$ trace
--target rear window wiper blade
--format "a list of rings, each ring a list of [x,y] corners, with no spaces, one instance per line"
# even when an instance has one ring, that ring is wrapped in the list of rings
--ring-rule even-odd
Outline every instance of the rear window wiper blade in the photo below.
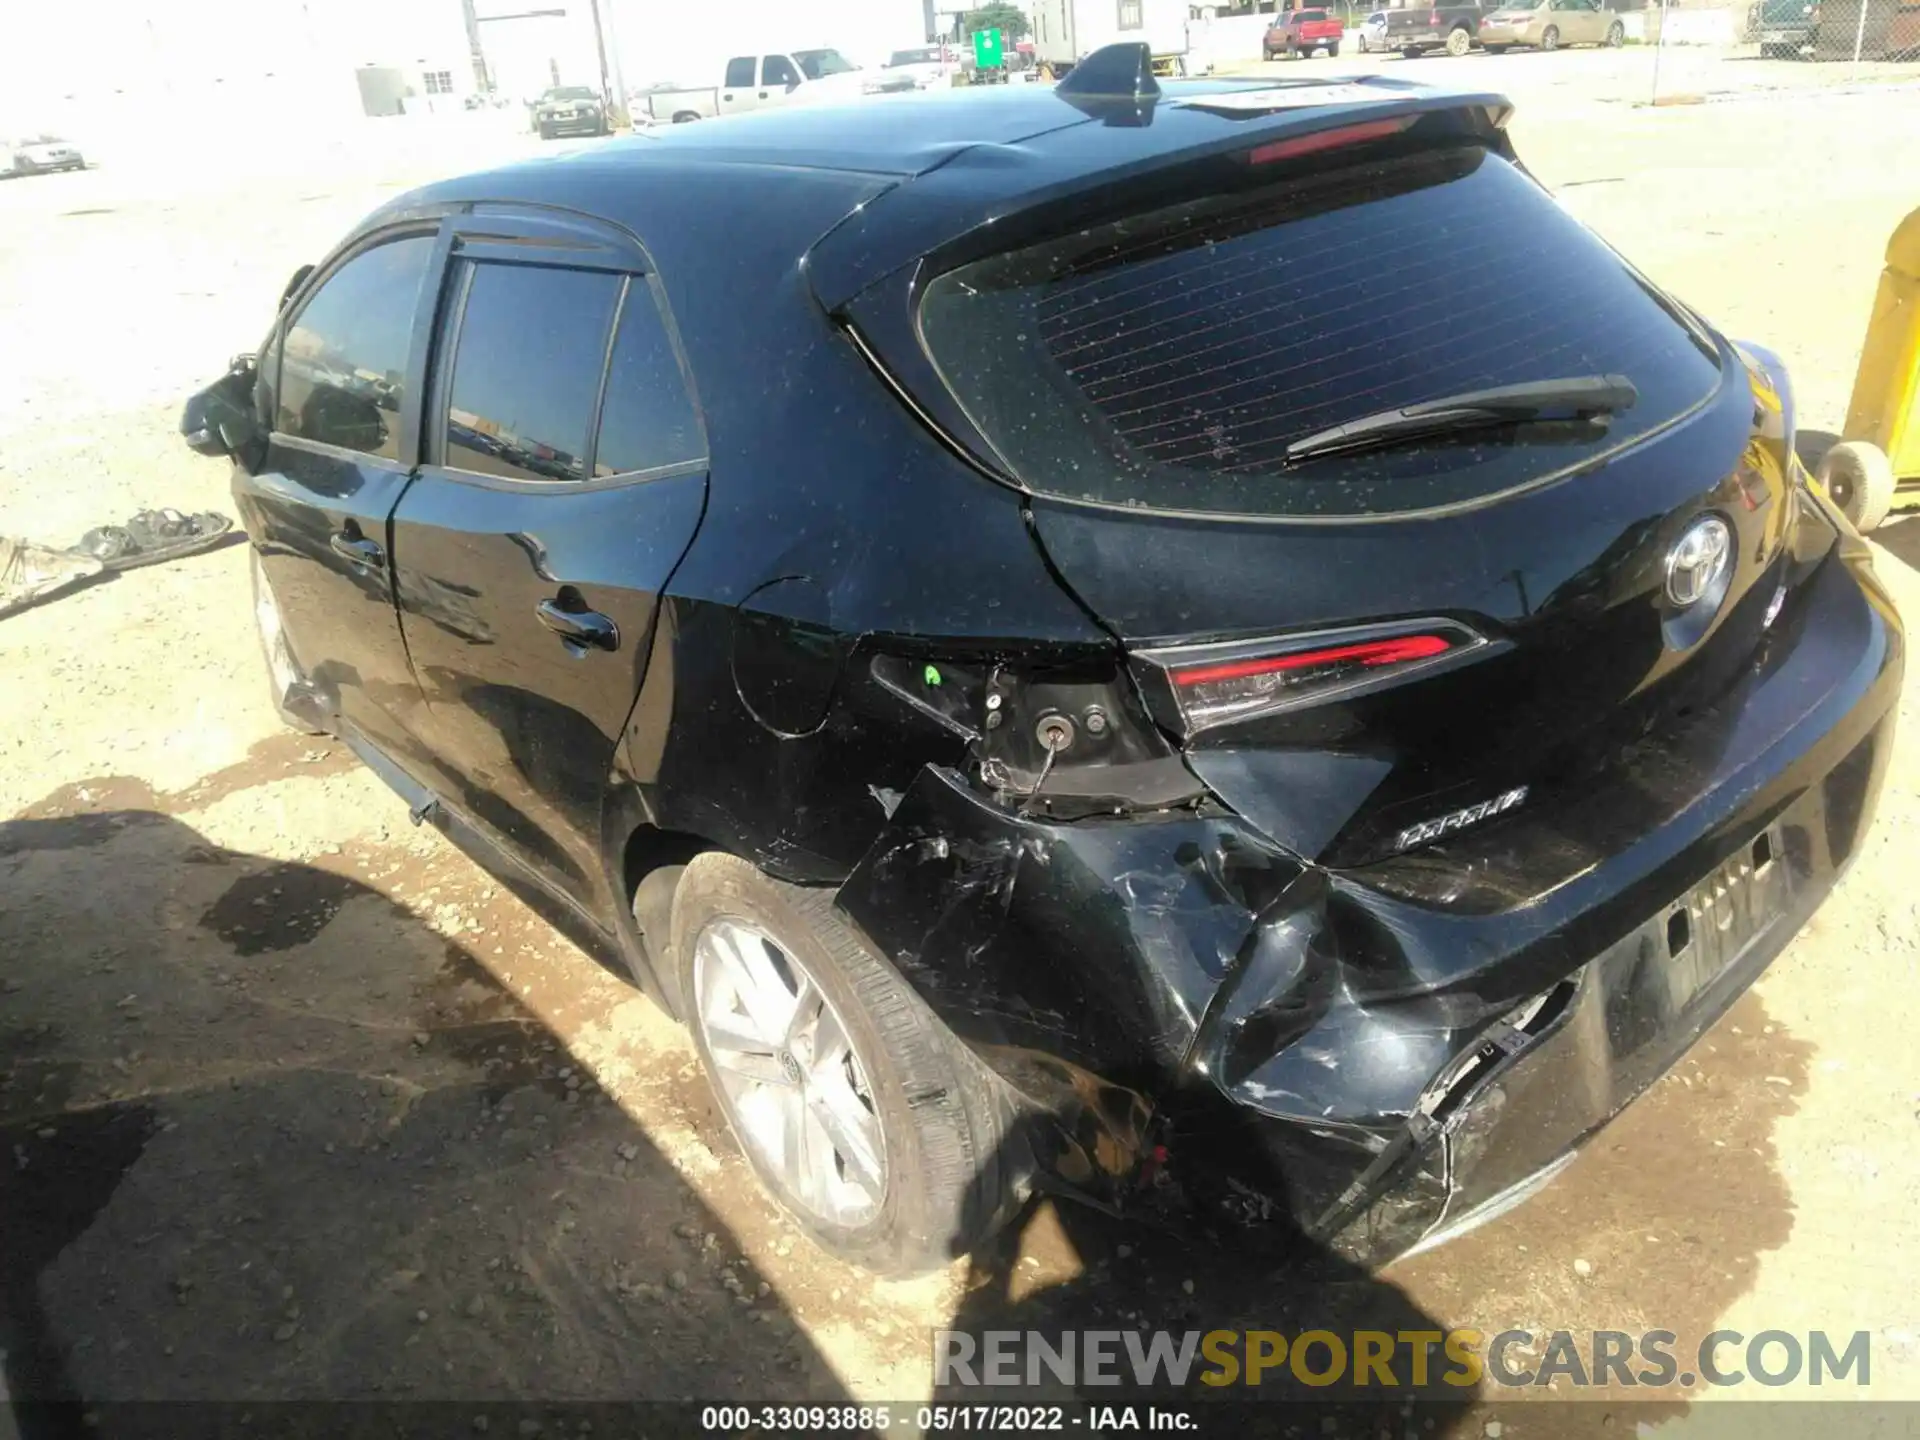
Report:
[[[1287,445],[1286,458],[1289,463],[1331,454],[1386,448],[1410,441],[1494,426],[1541,421],[1592,421],[1632,407],[1638,397],[1637,387],[1623,375],[1596,375],[1524,382],[1474,391],[1364,416],[1308,435]]]

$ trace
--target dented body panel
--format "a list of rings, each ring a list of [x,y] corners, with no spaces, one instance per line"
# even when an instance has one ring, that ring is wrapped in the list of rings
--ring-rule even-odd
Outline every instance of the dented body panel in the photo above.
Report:
[[[1193,1204],[1251,1222],[1297,1227],[1367,1261],[1390,1259],[1551,1166],[1648,1086],[1763,969],[1835,883],[1860,844],[1890,749],[1903,646],[1891,608],[1858,553],[1821,576],[1787,632],[1704,714],[1632,757],[1571,811],[1527,817],[1378,865],[1334,871],[1293,858],[1241,818],[1219,811],[1061,824],[1032,817],[941,767],[924,770],[839,893],[839,905],[889,954],[930,1005],[1043,1115],[1039,1164],[1055,1178],[1122,1207],[1144,1154],[1123,1155],[1150,1135],[1168,1151],[1167,1170]]]

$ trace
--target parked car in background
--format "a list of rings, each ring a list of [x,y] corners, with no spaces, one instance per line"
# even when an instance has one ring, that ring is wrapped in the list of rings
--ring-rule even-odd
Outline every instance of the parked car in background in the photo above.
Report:
[[[895,51],[882,68],[891,76],[904,76],[912,80],[914,88],[922,89],[951,84],[954,74],[960,67],[951,47],[937,44]]]
[[[27,175],[48,171],[79,170],[87,166],[79,146],[52,134],[42,133],[6,142],[12,174]]]
[[[1446,3],[1387,10],[1385,48],[1398,50],[1409,58],[1430,50],[1441,49],[1454,56],[1466,55],[1476,41],[1484,10],[1479,3],[1446,0]]]
[[[1520,45],[1550,51],[1572,43],[1616,47],[1625,43],[1624,23],[1616,14],[1601,7],[1599,0],[1508,0],[1482,19],[1479,34],[1480,43],[1489,53],[1498,54]]]
[[[896,85],[879,73],[862,70],[833,48],[816,48],[786,52],[740,55],[726,61],[719,86],[661,90],[647,96],[647,111],[656,119],[678,123],[752,112],[794,102],[852,98],[893,88],[912,89],[912,81],[904,76]]]
[[[1062,83],[763,114],[440,182],[391,199],[295,285],[252,358],[188,402],[181,429],[198,452],[230,458],[274,706],[294,725],[336,733],[413,811],[531,891],[680,1019],[754,1173],[822,1247],[878,1271],[947,1266],[1044,1186],[1206,1235],[1258,1227],[1376,1263],[1512,1208],[1684,1054],[1802,928],[1861,849],[1892,757],[1905,639],[1872,552],[1795,460],[1795,398],[1778,357],[1724,337],[1587,231],[1518,164],[1501,96],[1397,84],[1355,109],[1264,78],[1186,82],[1162,105],[1139,45],[1094,52]],[[1703,1144],[1726,1099],[1695,1091]]]
[[[1267,61],[1279,58],[1294,59],[1324,48],[1330,56],[1337,57],[1344,32],[1343,21],[1324,9],[1299,9],[1277,16],[1264,37],[1263,52]]]
[[[1766,58],[1793,58],[1812,53],[1818,42],[1820,7],[1818,0],[1763,0],[1754,8],[1752,24],[1756,31],[1761,55]]]
[[[591,86],[557,86],[541,96],[534,106],[535,126],[542,140],[567,135],[604,135],[610,133],[611,127],[605,100],[601,93]]]
[[[1386,40],[1387,14],[1384,10],[1369,14],[1355,32],[1355,44],[1361,53],[1379,52],[1388,48]]]

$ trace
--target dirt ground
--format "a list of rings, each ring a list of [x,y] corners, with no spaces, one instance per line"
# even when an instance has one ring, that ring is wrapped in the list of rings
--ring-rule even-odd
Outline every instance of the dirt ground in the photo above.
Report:
[[[10,1392],[111,1398],[919,1399],[930,1392],[929,1330],[959,1316],[971,1323],[1400,1328],[1870,1331],[1873,1399],[1920,1399],[1920,1141],[1919,984],[1920,739],[1910,670],[1901,741],[1868,851],[1809,928],[1684,1062],[1536,1200],[1466,1239],[1377,1275],[1292,1272],[1226,1248],[1043,1207],[1004,1251],[916,1283],[877,1284],[818,1255],[758,1195],[675,1028],[516,896],[450,848],[336,745],[282,732],[266,703],[241,547],[126,575],[0,623],[0,878],[0,1340]],[[99,170],[0,187],[0,531],[58,544],[145,505],[228,509],[224,467],[188,455],[174,433],[180,397],[256,341],[287,274],[401,185],[536,147],[496,126],[453,121],[327,140],[230,168]],[[1773,343],[1795,368],[1804,430],[1838,430],[1885,237],[1920,192],[1887,158],[1920,147],[1920,98],[1910,93],[1776,95],[1698,107],[1640,109],[1539,84],[1514,123],[1523,156],[1574,212],[1734,334]],[[1883,529],[1879,565],[1908,615],[1920,615],[1920,518]],[[1502,1422],[1511,1436],[1613,1427],[1608,1406],[1530,1407]],[[1689,1433],[1719,1408],[1677,1399],[1644,1422]],[[1440,1418],[1440,1432],[1501,1433],[1476,1412]]]

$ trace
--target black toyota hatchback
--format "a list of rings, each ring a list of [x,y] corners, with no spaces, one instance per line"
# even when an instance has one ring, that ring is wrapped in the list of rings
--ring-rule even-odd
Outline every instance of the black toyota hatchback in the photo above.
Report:
[[[233,457],[275,700],[291,723],[336,733],[428,820],[570,913],[691,1031],[725,1113],[758,1175],[822,1245],[879,1271],[922,1269],[968,1248],[1035,1187],[1294,1234],[1373,1262],[1454,1233],[1524,1197],[1677,1057],[1801,926],[1861,845],[1890,748],[1903,632],[1862,544],[1794,459],[1792,391],[1770,353],[1730,343],[1569,218],[1515,160],[1503,100],[1383,81],[1154,83],[1128,49],[1087,60],[1068,82],[787,110],[659,133],[429,186],[389,203],[291,288],[260,351],[191,402],[183,425],[196,449]]]

